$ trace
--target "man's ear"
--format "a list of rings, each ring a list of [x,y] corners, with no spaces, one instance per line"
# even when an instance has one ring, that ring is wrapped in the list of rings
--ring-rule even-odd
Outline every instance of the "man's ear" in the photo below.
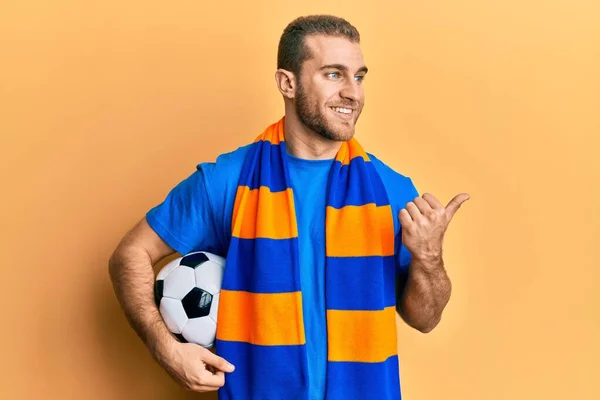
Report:
[[[297,84],[295,75],[291,72],[283,69],[278,69],[275,74],[275,79],[279,90],[284,97],[290,99],[294,99],[295,95]]]

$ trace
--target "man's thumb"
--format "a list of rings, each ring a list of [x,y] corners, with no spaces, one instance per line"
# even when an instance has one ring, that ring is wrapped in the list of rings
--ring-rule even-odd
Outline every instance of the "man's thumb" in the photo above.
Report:
[[[453,198],[448,204],[446,207],[446,210],[450,221],[456,212],[465,201],[469,200],[470,196],[466,193],[461,193]]]
[[[204,362],[224,372],[233,372],[235,368],[234,366],[221,357],[216,355],[209,351],[207,351],[207,355],[204,359]]]

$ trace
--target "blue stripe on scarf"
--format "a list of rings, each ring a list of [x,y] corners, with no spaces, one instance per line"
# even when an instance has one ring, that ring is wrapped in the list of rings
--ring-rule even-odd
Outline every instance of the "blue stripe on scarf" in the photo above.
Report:
[[[335,163],[330,174],[330,178],[331,182],[330,186],[337,189],[329,193],[331,196],[327,203],[335,208],[341,208],[346,205],[361,205],[374,203],[378,206],[389,204],[387,192],[372,163],[366,162],[361,158],[356,158],[352,160],[351,164],[342,166],[340,162]],[[351,176],[364,186],[349,183],[349,176]],[[364,190],[364,187],[371,187],[371,190]]]
[[[328,362],[328,382],[335,382],[334,386],[337,390],[332,387],[328,387],[327,396],[327,400],[369,399],[378,400],[401,400],[401,395],[397,389],[400,385],[399,379],[398,356],[392,356],[385,361],[380,363],[336,362]],[[352,387],[353,392],[344,389]],[[396,390],[389,390],[392,388]]]
[[[296,279],[292,274],[293,268],[291,255],[298,252],[297,238],[276,240],[264,238],[252,239],[242,239],[232,236],[229,251],[244,255],[244,259],[231,258],[227,260],[227,268],[234,270],[236,274],[224,274],[222,288],[228,290],[238,290],[259,293],[268,293],[291,292],[300,290],[300,282],[299,275]],[[245,265],[252,265],[254,268],[244,268]]]
[[[305,380],[307,373],[298,367],[298,361],[302,359],[302,365],[306,370],[305,345],[297,346],[262,346],[239,342],[233,342],[216,340],[216,347],[218,354],[225,355],[225,358],[236,366],[236,372],[226,376],[227,385],[219,390],[219,400],[269,399],[278,400],[299,399],[307,400],[308,396],[307,389],[309,384]]]
[[[379,268],[378,256],[371,257],[328,257],[327,262],[328,273],[335,278],[336,284],[327,286],[328,308],[339,310],[379,310],[396,304],[394,280],[395,274],[395,256],[387,256],[382,258],[383,266]],[[373,288],[383,288],[383,290],[373,290]]]
[[[287,188],[284,177],[281,153],[282,149],[279,144],[273,146],[270,142],[260,141],[252,144],[248,152],[254,156],[253,165],[254,171],[245,165],[241,172],[239,183],[247,186],[251,189],[255,189],[261,186],[266,186],[270,188],[271,192],[283,191]],[[265,165],[270,165],[270,168],[261,168]],[[262,150],[257,148],[263,145]],[[260,155],[256,155],[259,150]]]

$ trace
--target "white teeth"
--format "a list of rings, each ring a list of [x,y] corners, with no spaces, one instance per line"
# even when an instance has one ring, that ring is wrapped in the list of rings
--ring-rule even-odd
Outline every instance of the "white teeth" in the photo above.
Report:
[[[334,110],[338,112],[348,114],[352,113],[352,110],[347,108],[337,107],[333,107]]]

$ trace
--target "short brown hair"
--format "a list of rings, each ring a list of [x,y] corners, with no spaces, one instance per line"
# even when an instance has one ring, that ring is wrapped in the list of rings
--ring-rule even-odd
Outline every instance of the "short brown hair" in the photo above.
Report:
[[[294,20],[285,28],[278,45],[277,68],[290,71],[299,76],[303,62],[311,57],[311,55],[305,43],[305,37],[315,34],[343,37],[355,43],[360,43],[360,35],[357,29],[347,21],[342,18],[329,15],[312,15],[300,17]]]

